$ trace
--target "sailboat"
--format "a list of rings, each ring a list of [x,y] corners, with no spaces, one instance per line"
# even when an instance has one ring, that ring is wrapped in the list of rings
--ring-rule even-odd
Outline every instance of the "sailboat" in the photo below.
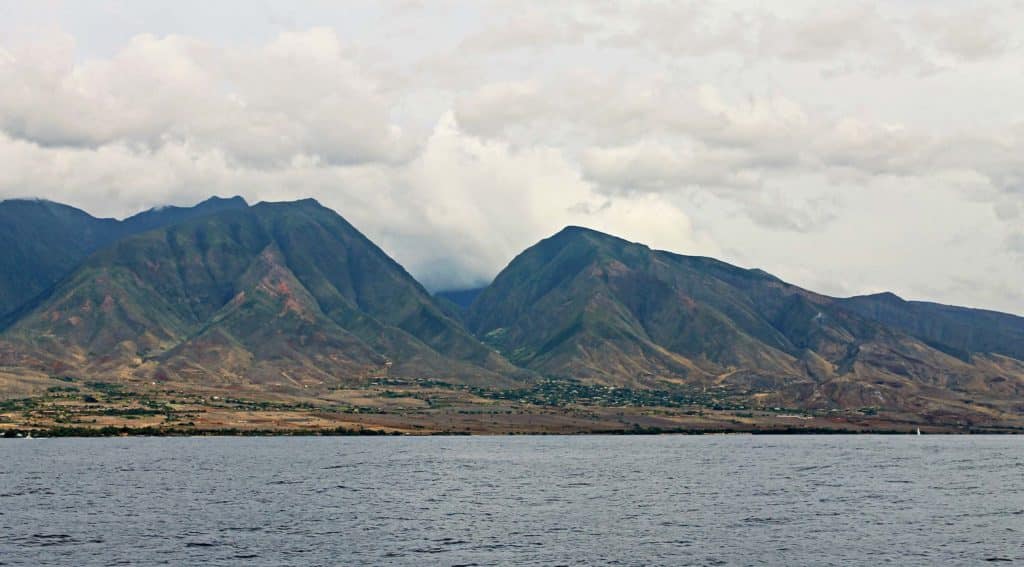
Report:
[[[921,431],[919,427],[917,428],[916,429],[916,433],[919,437],[921,435]]]

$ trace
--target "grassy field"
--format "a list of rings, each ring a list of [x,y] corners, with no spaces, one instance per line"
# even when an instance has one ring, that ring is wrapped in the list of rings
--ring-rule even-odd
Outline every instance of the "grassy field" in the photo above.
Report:
[[[28,374],[0,374],[3,390],[11,393],[0,401],[0,435],[108,435],[135,434],[166,435],[218,434],[567,434],[596,433],[708,433],[915,432],[1024,432],[1023,423],[1009,419],[928,421],[915,416],[889,412],[876,408],[807,411],[789,408],[748,406],[743,392],[670,390],[662,391],[619,389],[561,381],[546,381],[519,390],[488,390],[427,380],[415,381],[383,380],[345,388],[325,389],[320,391],[226,387],[102,381]]]

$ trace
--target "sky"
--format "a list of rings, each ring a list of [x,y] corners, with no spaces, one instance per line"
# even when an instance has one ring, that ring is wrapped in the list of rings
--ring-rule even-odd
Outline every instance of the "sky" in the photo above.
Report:
[[[213,195],[241,195],[251,202],[315,198],[344,216],[434,291],[485,285],[520,251],[568,225],[583,225],[676,253],[711,256],[745,267],[758,267],[803,287],[838,297],[891,290],[902,297],[1024,313],[1024,2],[877,2],[747,2],[475,1],[275,2],[1,1],[0,6],[0,198],[37,197],[72,204],[96,215],[122,217],[157,205],[189,205]]]

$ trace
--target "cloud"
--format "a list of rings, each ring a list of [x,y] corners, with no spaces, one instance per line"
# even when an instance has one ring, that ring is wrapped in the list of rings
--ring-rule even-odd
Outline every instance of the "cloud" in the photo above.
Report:
[[[612,48],[641,50],[651,55],[673,58],[726,57],[751,65],[767,60],[810,66],[834,76],[863,71],[890,73],[908,70],[918,73],[932,73],[942,68],[935,52],[963,54],[966,60],[978,61],[997,55],[1005,33],[985,36],[985,32],[1005,31],[994,27],[983,9],[965,9],[956,14],[941,10],[913,13],[907,8],[870,2],[847,3],[823,10],[814,2],[793,2],[768,8],[749,2],[737,1],[714,4],[684,1],[679,2],[605,3],[565,3],[539,17],[534,3],[525,3],[529,15],[510,19],[499,9],[500,20],[463,43],[465,49],[507,50],[589,44]],[[985,25],[976,33],[955,29],[956,18]],[[929,17],[935,22],[923,34],[918,19]]]
[[[919,33],[929,39],[936,51],[962,61],[976,62],[1000,58],[1012,50],[1020,48],[1019,40],[1015,43],[1013,24],[1014,16],[1012,7],[1007,4],[981,4],[945,11],[930,9],[921,10],[914,18],[914,25]]]
[[[673,144],[651,141],[646,141],[624,146],[589,148],[582,153],[581,164],[584,176],[613,192],[618,191],[661,192],[696,186],[747,188],[756,186],[760,181],[760,175],[749,167],[753,165],[750,154],[737,150],[709,147],[690,140],[683,140]]]
[[[512,8],[511,13],[503,10],[500,20],[493,22],[474,32],[460,42],[459,50],[482,52],[498,52],[510,50],[541,50],[557,46],[570,46],[585,40],[591,34],[599,31],[598,27],[570,9],[565,9],[569,4],[562,6],[556,5],[525,2],[507,6]]]
[[[303,32],[284,33],[258,49],[229,48],[188,37],[139,35],[112,58],[76,62],[74,38],[62,34],[37,38],[32,43],[5,50],[0,55],[0,126],[9,136],[44,146],[95,148],[110,144],[138,145],[156,151],[168,143],[222,151],[225,158],[256,166],[278,165],[303,156],[333,164],[350,164],[407,159],[413,149],[400,126],[390,120],[388,99],[358,65],[348,59],[336,34],[329,29],[313,29]]]
[[[430,288],[469,287],[488,282],[516,253],[570,224],[583,225],[671,249],[713,252],[713,245],[707,241],[699,242],[685,213],[659,196],[609,198],[597,191],[558,149],[540,147],[517,149],[503,142],[479,138],[461,131],[451,114],[442,117],[420,156],[386,185],[396,196],[396,219],[383,210],[373,233]]]
[[[824,63],[831,66],[830,72],[847,70],[851,68],[864,68],[874,71],[890,72],[902,68],[910,68],[917,71],[930,70],[931,63],[906,34],[903,26],[893,19],[882,14],[875,6],[864,3],[851,3],[826,11],[812,11],[793,18],[781,18],[768,15],[760,17],[757,46],[760,50],[778,58],[804,62]]]
[[[1016,232],[1009,235],[1006,240],[1007,248],[1013,253],[1024,259],[1024,232]]]

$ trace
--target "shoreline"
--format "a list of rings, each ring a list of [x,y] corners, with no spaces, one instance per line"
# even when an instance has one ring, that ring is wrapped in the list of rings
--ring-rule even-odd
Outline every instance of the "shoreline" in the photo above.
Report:
[[[183,384],[151,385],[115,382],[94,382],[65,378],[55,387],[51,377],[40,377],[40,383],[22,397],[0,400],[0,438],[37,437],[193,436],[520,435],[754,434],[758,435],[915,434],[919,428],[922,434],[1024,434],[1024,419],[997,411],[949,413],[931,407],[915,412],[877,407],[809,409],[762,402],[756,406],[738,394],[719,390],[708,394],[681,391],[594,391],[547,382],[534,391],[492,391],[423,380],[415,384],[386,382],[342,389],[276,392],[220,388],[196,391]]]
[[[0,433],[0,440],[17,439],[72,438],[157,437],[376,437],[380,436],[419,437],[468,437],[575,436],[623,436],[642,435],[646,436],[667,435],[689,436],[700,435],[870,435],[918,435],[916,430],[892,429],[866,429],[856,430],[833,428],[771,428],[749,429],[676,429],[642,428],[569,432],[489,432],[485,433],[465,431],[405,432],[365,428],[361,429],[339,428],[316,430],[246,429],[191,429],[136,427],[105,427],[101,428],[42,428],[8,429]],[[969,436],[974,435],[1022,435],[1024,431],[1002,428],[968,428],[923,432],[919,435]]]

